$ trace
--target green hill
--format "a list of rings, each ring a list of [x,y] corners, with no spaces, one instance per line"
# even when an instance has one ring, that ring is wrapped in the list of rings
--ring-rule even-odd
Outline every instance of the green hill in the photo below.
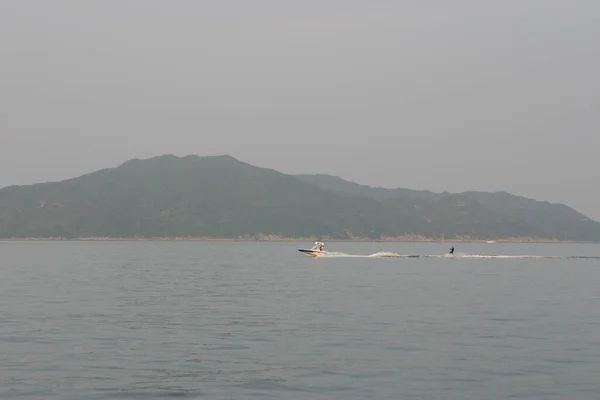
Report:
[[[409,209],[413,208],[424,218],[450,218],[453,207],[458,201],[462,203],[463,221],[447,221],[446,227],[457,225],[453,231],[459,233],[462,224],[478,221],[480,226],[477,236],[482,238],[487,237],[504,238],[508,234],[497,232],[493,233],[487,229],[491,224],[482,220],[482,215],[507,222],[511,221],[514,226],[524,223],[533,231],[535,237],[563,240],[600,241],[600,224],[565,205],[534,200],[504,192],[489,193],[485,192],[467,192],[456,194],[419,191],[401,188],[394,189],[376,188],[347,181],[335,176],[323,175],[295,175],[301,180],[337,194],[353,197],[371,198],[385,202],[396,202],[400,208]],[[525,228],[521,227],[523,233],[525,237]],[[474,214],[477,209],[479,214]]]
[[[495,194],[439,194],[401,189],[376,189],[326,176],[291,176],[269,169],[255,167],[228,156],[205,157],[165,155],[145,160],[131,160],[116,168],[106,169],[65,181],[24,186],[13,186],[0,189],[0,238],[39,237],[203,237],[230,238],[272,235],[294,238],[322,237],[327,238],[380,238],[386,236],[416,235],[451,238],[458,235],[484,239],[492,238],[529,237],[587,240],[599,240],[598,225],[565,206],[558,206],[565,217],[550,219],[543,224],[538,221],[553,211],[544,211],[547,204],[525,199],[528,207],[526,214],[513,212],[508,202],[498,201]]]

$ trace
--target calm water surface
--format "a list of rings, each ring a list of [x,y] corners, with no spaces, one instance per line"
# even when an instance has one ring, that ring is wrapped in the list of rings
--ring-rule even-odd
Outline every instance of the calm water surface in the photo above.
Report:
[[[157,399],[184,398],[237,399],[600,399],[600,259],[443,259],[343,258],[309,259],[295,250],[313,243],[168,243],[164,242],[74,243],[0,242],[0,399]],[[577,255],[600,256],[600,245],[555,245],[457,244],[458,254],[514,254],[568,256]],[[440,254],[447,251],[448,244],[374,243],[328,243],[328,249],[359,255],[387,251],[403,254]]]

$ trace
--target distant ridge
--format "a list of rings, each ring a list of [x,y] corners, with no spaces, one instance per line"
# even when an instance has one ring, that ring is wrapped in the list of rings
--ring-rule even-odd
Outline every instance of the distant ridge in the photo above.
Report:
[[[327,175],[286,175],[271,169],[256,167],[226,155],[208,157],[163,155],[148,159],[132,159],[115,168],[104,169],[64,181],[24,186],[11,186],[0,189],[0,238],[181,238],[208,238],[269,239],[296,238],[358,239],[384,240],[415,238],[419,240],[444,239],[493,239],[524,238],[544,240],[600,241],[600,224],[564,205],[541,202],[505,193],[468,192],[455,194],[413,190],[372,188]]]
[[[460,201],[457,196],[472,200],[492,211],[515,221],[519,220],[525,222],[535,230],[537,237],[544,238],[553,238],[559,240],[590,241],[596,241],[600,239],[600,224],[566,205],[533,200],[520,196],[513,195],[504,191],[491,193],[474,191],[452,194],[447,192],[439,193],[423,190],[418,191],[402,188],[390,189],[376,188],[347,181],[339,177],[328,175],[320,174],[316,175],[296,175],[299,179],[316,185],[323,189],[340,195],[370,197],[380,201],[397,202],[412,206],[424,214],[430,214],[435,204],[441,205],[440,200],[454,198]]]

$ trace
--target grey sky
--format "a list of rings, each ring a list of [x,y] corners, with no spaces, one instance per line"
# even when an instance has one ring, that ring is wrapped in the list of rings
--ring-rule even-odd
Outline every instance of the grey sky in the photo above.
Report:
[[[399,1],[347,0],[160,1],[156,0],[46,1],[0,0],[0,186],[63,179],[119,164],[133,157],[144,158],[167,153],[208,155],[229,154],[249,163],[291,173],[329,173],[366,184],[440,191],[503,190],[533,198],[566,203],[600,221],[600,134],[600,3],[596,0]]]

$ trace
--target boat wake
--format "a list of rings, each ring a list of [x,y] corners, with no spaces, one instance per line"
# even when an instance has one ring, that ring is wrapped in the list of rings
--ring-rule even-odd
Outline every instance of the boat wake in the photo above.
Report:
[[[341,252],[336,252],[324,251],[324,242],[315,242],[315,245],[309,249],[297,249],[302,253],[313,258],[402,258],[422,258],[445,259],[600,259],[600,256],[587,256],[583,255],[565,256],[523,255],[490,255],[462,253],[455,253],[453,246],[450,253],[443,254],[421,255],[406,255],[390,252],[378,252],[368,255],[349,254]]]
[[[452,255],[450,254],[413,255],[407,255],[390,252],[379,252],[368,255],[349,254],[338,252],[325,252],[317,258],[418,258],[441,259],[600,259],[600,256],[570,255],[572,256],[528,255],[496,255],[474,254],[466,254],[456,253]]]

